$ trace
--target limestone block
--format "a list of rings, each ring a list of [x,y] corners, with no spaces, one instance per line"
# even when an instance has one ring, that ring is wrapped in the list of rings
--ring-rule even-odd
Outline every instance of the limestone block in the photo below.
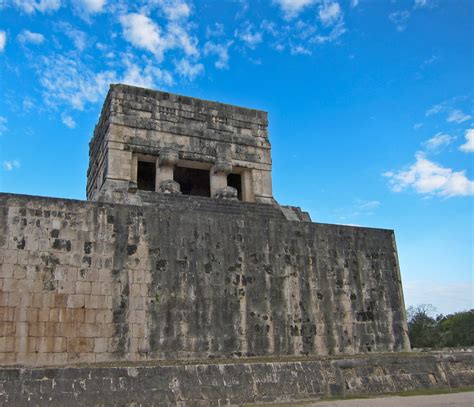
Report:
[[[228,186],[221,188],[216,191],[214,196],[215,198],[229,200],[238,201],[238,193],[237,189],[229,186]]]
[[[168,180],[161,181],[159,184],[158,192],[159,192],[167,194],[181,194],[180,184],[177,182],[171,179],[166,179]]]

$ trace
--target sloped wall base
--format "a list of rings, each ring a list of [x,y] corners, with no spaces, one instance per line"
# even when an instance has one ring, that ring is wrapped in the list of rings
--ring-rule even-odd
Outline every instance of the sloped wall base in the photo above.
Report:
[[[0,405],[40,405],[57,406],[72,405],[143,405],[166,406],[171,405],[192,406],[237,405],[245,403],[276,402],[319,399],[334,396],[372,395],[412,390],[468,387],[474,385],[474,357],[471,351],[446,354],[435,353],[421,354],[385,354],[338,358],[311,359],[307,358],[247,359],[206,362],[202,361],[155,364],[99,365],[89,366],[37,368],[33,369],[17,368],[5,368],[0,370]]]

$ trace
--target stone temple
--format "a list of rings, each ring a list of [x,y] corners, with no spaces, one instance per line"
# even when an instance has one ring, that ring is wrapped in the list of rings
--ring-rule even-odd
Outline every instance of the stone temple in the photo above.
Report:
[[[111,86],[91,141],[87,177],[87,201],[0,193],[0,404],[63,405],[71,400],[81,405],[215,405],[292,400],[448,386],[454,387],[472,384],[472,355],[452,354],[448,359],[432,354],[418,356],[402,353],[410,350],[395,239],[391,230],[313,223],[308,214],[295,207],[278,205],[272,194],[272,164],[266,112],[119,84]]]

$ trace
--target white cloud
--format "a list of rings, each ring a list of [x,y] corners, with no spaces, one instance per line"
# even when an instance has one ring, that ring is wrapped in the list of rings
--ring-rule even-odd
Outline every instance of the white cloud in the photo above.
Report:
[[[390,14],[389,13],[389,18],[395,25],[398,31],[404,31],[406,28],[407,23],[410,16],[410,12],[406,10],[401,10],[403,11],[397,11]]]
[[[177,23],[173,22],[168,25],[168,31],[166,39],[167,46],[166,47],[170,49],[175,48],[180,48],[184,51],[186,55],[191,56],[197,56],[199,53],[197,47],[197,38],[190,36],[184,27]]]
[[[155,2],[161,9],[167,19],[172,20],[177,20],[184,19],[188,18],[191,12],[191,8],[189,4],[184,0],[155,0]]]
[[[244,42],[249,48],[254,49],[257,45],[261,43],[263,39],[261,33],[257,31],[253,31],[253,26],[250,24],[246,24],[246,26],[241,30],[236,30],[235,32],[235,36]]]
[[[229,51],[228,53],[229,48],[233,43],[233,41],[229,41],[220,44],[209,41],[204,45],[204,53],[207,55],[217,55],[217,60],[215,63],[215,67],[219,69],[228,69],[229,65],[228,66],[229,58]]]
[[[448,122],[452,122],[461,123],[465,121],[469,120],[473,117],[470,115],[466,114],[459,110],[452,110],[449,115],[447,119]]]
[[[428,195],[435,195],[447,197],[474,195],[474,181],[470,180],[466,177],[465,171],[454,171],[449,168],[445,168],[425,158],[424,153],[418,152],[416,155],[416,162],[407,169],[396,172],[387,172],[383,175],[388,178],[393,192],[400,192],[410,187],[414,189],[417,193]]]
[[[154,66],[150,60],[146,61],[144,66],[140,66],[138,62],[134,60],[134,55],[127,55],[125,58],[125,64],[126,68],[122,76],[119,80],[119,82],[135,86],[147,88],[153,88],[157,87],[157,83],[169,86],[173,84],[173,79],[171,74],[167,71]]]
[[[0,30],[0,52],[3,52],[5,48],[7,39],[6,32],[2,30]]]
[[[68,23],[63,22],[58,24],[59,30],[70,39],[73,43],[77,50],[82,51],[87,47],[87,37],[86,33],[77,29]]]
[[[363,211],[367,211],[371,212],[380,206],[380,201],[375,200],[367,201],[361,200],[356,201],[358,202],[356,206],[357,209]]]
[[[310,50],[301,45],[295,45],[291,44],[290,47],[290,51],[292,55],[311,55],[312,53]]]
[[[11,171],[14,169],[20,168],[20,162],[17,160],[8,160],[10,161],[5,161],[3,162],[3,166],[6,171]]]
[[[415,0],[414,3],[414,8],[422,8],[428,5],[429,3],[429,1],[427,0]]]
[[[147,66],[142,69],[136,64],[132,63],[128,63],[127,71],[126,70],[123,77],[120,82],[130,85],[147,88],[154,88],[154,80],[152,72],[152,66]]]
[[[306,7],[315,3],[315,0],[273,0],[282,10],[286,19],[291,19],[299,15],[300,12]]]
[[[310,38],[310,42],[320,44],[328,43],[333,42],[339,39],[339,37],[343,35],[346,31],[342,18],[337,21],[337,22],[332,28],[330,32],[326,35],[319,35],[319,34],[312,38]]]
[[[222,37],[225,33],[224,29],[224,25],[219,23],[214,23],[213,27],[206,27],[206,36],[207,38],[214,37]]]
[[[64,113],[61,116],[62,121],[68,128],[72,129],[76,127],[76,123],[72,117],[71,116]]]
[[[131,14],[124,15],[119,18],[122,26],[124,37],[132,44],[137,47],[148,51],[154,54],[160,62],[162,60],[164,51],[166,47],[165,42],[162,36],[160,27],[153,22],[150,18],[145,15],[136,13],[129,13]]]
[[[422,69],[423,69],[432,64],[439,59],[438,58],[436,55],[432,55],[431,57],[423,61],[420,67]]]
[[[450,144],[454,141],[455,137],[440,132],[428,140],[424,143],[426,147],[430,150],[434,151],[439,149]]]
[[[17,37],[18,41],[23,44],[29,43],[36,44],[40,44],[45,41],[44,40],[44,36],[42,34],[29,31],[30,30],[23,30]]]
[[[419,130],[423,125],[423,123],[416,123],[413,125],[413,129],[415,130]]]
[[[61,0],[13,0],[15,6],[19,8],[28,14],[35,13],[37,11],[41,13],[53,12],[57,10],[61,7]]]
[[[28,97],[25,97],[22,104],[23,110],[27,112],[32,110],[35,106],[33,99],[27,96]]]
[[[165,51],[171,49],[182,49],[187,56],[196,56],[199,54],[197,46],[197,39],[189,34],[182,22],[172,21],[167,25],[167,31],[163,33],[163,30],[152,20],[144,14],[131,13],[120,17],[120,21],[122,25],[124,37],[135,46],[153,53],[159,62],[162,61]]]
[[[107,1],[108,0],[76,0],[78,5],[81,6],[82,10],[88,14],[93,14],[102,12]]]
[[[188,59],[183,58],[175,63],[176,70],[179,75],[188,79],[192,81],[199,75],[204,72],[204,66],[200,63],[193,64]]]
[[[82,110],[86,102],[96,102],[102,99],[108,89],[110,83],[116,82],[117,76],[115,72],[111,71],[94,72],[76,56],[52,55],[52,56],[38,58],[36,65],[37,73],[40,77],[40,82],[43,87],[43,96],[46,103],[53,106],[62,105],[68,105],[78,110]]]
[[[320,5],[318,13],[320,21],[325,25],[331,25],[338,21],[341,15],[341,10],[340,6],[337,2],[331,1],[325,1]]]
[[[427,117],[432,115],[437,114],[443,110],[444,109],[444,105],[442,104],[437,104],[430,108],[425,114]]]
[[[459,149],[464,152],[474,152],[474,129],[472,128],[466,130],[465,135],[466,142],[462,145],[461,145]]]
[[[359,2],[359,0],[351,0],[351,7],[354,8],[358,6]]]
[[[7,124],[8,121],[6,117],[2,116],[0,116],[0,136],[4,134],[6,132],[7,128],[6,124]]]

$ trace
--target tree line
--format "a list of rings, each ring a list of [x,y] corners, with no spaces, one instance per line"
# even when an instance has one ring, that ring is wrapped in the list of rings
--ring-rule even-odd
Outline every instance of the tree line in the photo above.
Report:
[[[444,314],[435,315],[436,309],[431,305],[424,304],[414,307],[412,306],[407,309],[407,317],[409,336],[412,348],[432,348],[455,347],[474,346],[474,310],[459,312],[445,316]]]

